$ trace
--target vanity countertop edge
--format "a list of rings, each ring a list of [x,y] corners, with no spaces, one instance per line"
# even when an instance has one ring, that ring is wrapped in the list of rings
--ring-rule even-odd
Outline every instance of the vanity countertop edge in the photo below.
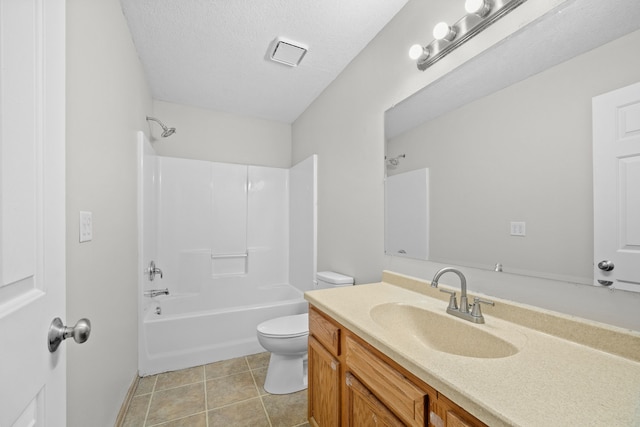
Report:
[[[448,296],[429,286],[428,281],[385,271],[382,282],[348,287],[309,291],[304,294],[306,300],[356,334],[417,377],[436,389],[482,421],[493,426],[613,425],[620,426],[640,425],[640,333],[495,298],[496,306],[485,310],[486,324],[478,326],[490,332],[494,329],[512,335],[519,343],[519,352],[512,356],[494,359],[481,359],[448,354],[427,348],[414,339],[377,324],[370,316],[370,309],[378,305],[393,302],[401,304],[426,304],[434,311],[445,311]]]

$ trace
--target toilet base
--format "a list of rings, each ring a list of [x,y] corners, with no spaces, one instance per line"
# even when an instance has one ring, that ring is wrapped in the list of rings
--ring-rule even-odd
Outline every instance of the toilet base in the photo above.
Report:
[[[306,389],[308,386],[307,374],[308,368],[308,358],[306,352],[302,354],[286,355],[271,353],[264,389],[271,394],[287,394]]]

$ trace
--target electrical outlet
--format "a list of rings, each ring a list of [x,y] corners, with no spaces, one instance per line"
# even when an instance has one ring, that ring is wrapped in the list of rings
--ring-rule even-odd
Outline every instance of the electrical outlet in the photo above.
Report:
[[[510,234],[513,236],[525,236],[526,234],[526,223],[524,222],[511,222],[510,225]]]
[[[85,211],[80,211],[79,230],[79,243],[87,242],[92,240],[92,213]]]

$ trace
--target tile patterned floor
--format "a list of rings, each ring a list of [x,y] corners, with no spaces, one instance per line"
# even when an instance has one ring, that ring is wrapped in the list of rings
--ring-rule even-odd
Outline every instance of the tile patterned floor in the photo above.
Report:
[[[141,378],[124,420],[124,427],[213,427],[217,426],[234,427],[308,427],[307,419],[307,390],[286,395],[273,395],[266,392],[263,387],[270,353],[259,354],[223,361],[201,366]]]

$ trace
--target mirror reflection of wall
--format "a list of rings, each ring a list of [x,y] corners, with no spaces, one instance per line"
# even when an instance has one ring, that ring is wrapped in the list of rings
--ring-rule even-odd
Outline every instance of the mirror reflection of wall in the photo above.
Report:
[[[385,181],[385,254],[425,260],[429,259],[429,171],[425,168],[389,176]],[[395,166],[389,162],[387,166]]]
[[[387,141],[387,158],[404,152],[408,158],[395,169],[386,171],[390,175],[425,167],[430,169],[431,195],[430,260],[491,269],[500,261],[506,271],[581,283],[592,283],[593,244],[592,147],[591,99],[595,96],[635,82],[640,78],[640,57],[634,53],[640,43],[640,30],[623,37],[416,127]],[[525,222],[526,236],[511,236],[510,222]]]

